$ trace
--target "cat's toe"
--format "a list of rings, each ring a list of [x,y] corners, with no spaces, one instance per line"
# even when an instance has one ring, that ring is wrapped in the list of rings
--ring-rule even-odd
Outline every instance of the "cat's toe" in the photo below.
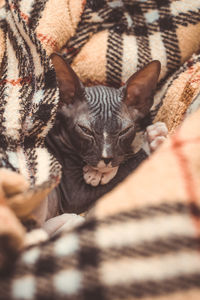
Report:
[[[155,151],[164,141],[167,137],[168,133],[168,130],[166,124],[162,122],[158,122],[156,123],[151,125],[147,127],[146,132],[146,138],[150,148],[150,151]]]
[[[92,178],[91,182],[89,183],[93,186],[98,186],[100,183],[102,174],[98,174],[98,175],[95,176],[97,177]]]
[[[147,136],[148,141],[150,142],[157,138],[159,136],[167,137],[168,131],[166,124],[162,122],[156,122],[156,123],[149,126],[148,126],[146,130]]]
[[[118,170],[118,167],[114,167],[116,168],[111,168],[113,169],[109,172],[103,173],[103,175],[101,179],[101,184],[104,185],[106,184],[114,178]]]
[[[92,185],[92,186],[96,186],[99,185],[102,175],[102,173],[98,172],[98,171],[91,168],[89,169],[88,170],[88,171],[83,173],[83,177],[86,183]]]
[[[165,140],[166,138],[162,136],[160,136],[158,137],[150,143],[150,147],[151,151],[155,151]]]
[[[91,167],[87,165],[86,164],[83,168],[83,172],[86,173],[91,169]]]
[[[95,172],[93,168],[87,165],[83,167],[83,176],[86,183],[89,183],[91,179],[93,176],[94,172]]]
[[[91,172],[86,172],[88,173],[84,173],[83,176],[84,179],[87,184],[91,184],[90,183],[93,177],[92,176]]]

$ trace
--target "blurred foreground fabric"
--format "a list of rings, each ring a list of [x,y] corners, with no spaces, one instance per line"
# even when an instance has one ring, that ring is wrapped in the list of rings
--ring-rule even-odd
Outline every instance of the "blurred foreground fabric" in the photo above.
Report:
[[[136,1],[76,1],[70,0],[16,1],[6,0],[6,6],[1,9],[0,46],[1,75],[0,88],[0,270],[0,299],[85,299],[115,299],[190,299],[194,300],[200,298],[200,112],[200,57],[199,53],[200,13],[200,1],[166,1],[158,0]],[[94,84],[99,83],[116,86],[122,85],[130,75],[152,59],[160,59],[162,66],[160,81],[150,116],[150,122],[163,120],[167,125],[171,135],[161,147],[118,187],[98,201],[88,216],[86,222],[75,230],[61,233],[53,238],[28,249],[24,249],[25,229],[20,221],[28,221],[32,211],[58,183],[61,175],[61,167],[44,146],[44,139],[54,122],[59,96],[54,70],[48,57],[53,51],[61,51],[68,59],[85,84]],[[20,252],[16,262],[11,260]]]

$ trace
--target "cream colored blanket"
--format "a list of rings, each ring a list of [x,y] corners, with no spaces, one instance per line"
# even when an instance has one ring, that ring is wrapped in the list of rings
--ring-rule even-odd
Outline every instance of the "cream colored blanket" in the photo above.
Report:
[[[16,1],[8,0],[1,10],[0,43],[1,77],[0,86],[0,234],[0,299],[143,299],[200,299],[200,261],[199,257],[200,229],[199,213],[200,197],[200,133],[200,113],[198,109],[200,101],[200,58],[198,54],[200,47],[199,39],[200,29],[200,1],[176,0],[118,1],[70,0]],[[62,51],[85,84],[93,84],[100,83],[119,87],[136,70],[152,59],[159,59],[162,64],[160,82],[151,113],[152,121],[165,120],[171,134],[166,143],[119,186],[97,202],[87,222],[73,231],[65,232],[46,242],[22,251],[25,233],[21,221],[29,220],[32,211],[59,181],[61,174],[60,166],[44,146],[44,138],[54,122],[59,95],[54,71],[48,56],[55,51]],[[18,251],[22,252],[8,274],[8,263],[12,261]]]

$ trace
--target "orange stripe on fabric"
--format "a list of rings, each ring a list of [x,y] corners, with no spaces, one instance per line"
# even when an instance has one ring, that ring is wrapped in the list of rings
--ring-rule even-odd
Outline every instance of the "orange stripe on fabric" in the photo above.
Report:
[[[16,10],[19,10],[19,11],[20,14],[23,19],[24,19],[27,23],[29,19],[28,15],[27,15],[20,10],[18,9],[20,8],[16,5],[12,4],[10,4],[10,8]]]
[[[26,83],[31,83],[32,79],[32,77],[30,76],[28,77],[21,78],[15,79],[8,79],[2,80],[0,81],[0,85],[2,85],[8,83],[14,86],[19,85],[28,84]]]
[[[37,35],[40,41],[43,42],[47,43],[48,44],[53,47],[56,47],[56,43],[57,44],[55,40],[51,37],[45,35],[41,33],[38,33]]]
[[[4,195],[3,196],[3,191],[1,191],[0,200],[0,206],[3,205],[5,206],[6,205],[6,201]]]
[[[41,42],[44,42],[48,44],[53,47],[56,47],[56,42],[53,38],[48,36],[41,33],[37,33],[39,34],[37,35]],[[22,12],[17,5],[11,4],[10,7],[11,9],[18,10],[22,18],[28,23],[29,19],[29,16]]]
[[[87,1],[85,0],[83,0],[82,3],[82,14],[84,10],[85,8],[85,6]]]
[[[196,77],[196,78],[192,80],[191,79],[191,83],[198,82],[200,82],[200,75],[199,75],[197,76]]]
[[[182,141],[179,137],[178,132],[172,137],[172,149],[176,157],[179,164],[182,176],[184,181],[186,192],[191,205],[191,203],[197,206],[198,202],[198,196],[196,192],[194,180],[193,175],[190,169],[189,162],[187,157],[184,153],[182,149],[184,149],[182,147],[187,143],[193,143],[200,142],[200,137],[194,139]],[[200,236],[200,220],[197,216],[192,215],[195,227],[196,227],[198,235]]]

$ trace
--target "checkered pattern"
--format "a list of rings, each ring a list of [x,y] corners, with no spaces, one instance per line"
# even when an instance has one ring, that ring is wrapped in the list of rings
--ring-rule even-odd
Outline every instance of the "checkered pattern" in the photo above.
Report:
[[[87,222],[70,232],[64,232],[45,242],[24,250],[14,265],[0,272],[0,300],[40,299],[104,299],[109,300],[126,299],[200,299],[200,261],[199,257],[200,233],[200,190],[199,186],[200,172],[199,166],[200,156],[200,110],[191,117],[185,121],[179,131],[174,135],[144,164],[120,186],[97,202]],[[22,204],[24,199],[31,204],[56,184],[60,174],[60,168],[54,158],[50,156],[44,146],[44,139],[54,120],[58,98],[58,91],[55,85],[55,75],[47,55],[67,44],[67,56],[84,81],[107,83],[118,86],[136,69],[153,58],[160,58],[163,66],[162,78],[167,76],[195,51],[195,31],[189,50],[181,48],[182,31],[186,32],[185,39],[193,27],[198,33],[199,11],[200,4],[196,1],[152,1],[105,1],[72,1],[56,0],[42,1],[6,0],[6,9],[1,10],[0,46],[0,58],[2,62],[0,93],[1,97],[0,122],[1,166],[20,172],[27,178],[32,188],[19,196]],[[164,119],[169,122],[170,132],[182,121],[185,113],[198,107],[199,97],[200,56],[194,56],[169,78],[157,93],[152,111],[152,118]],[[101,49],[99,60],[87,62],[88,57],[95,58],[95,49]],[[83,70],[90,76],[91,62],[95,70],[96,77],[85,77]],[[102,77],[98,77],[102,70],[106,72]],[[129,60],[131,51],[134,59]],[[88,63],[87,68],[80,63]]]
[[[171,76],[167,80],[161,90],[157,92],[154,99],[155,101],[153,106],[151,110],[151,119],[154,119],[154,122],[159,121],[165,122],[168,128],[169,132],[173,132],[176,130],[177,126],[181,124],[185,118],[199,107],[199,103],[198,98],[200,91],[200,55],[193,55],[190,60],[186,62]]]
[[[4,41],[6,49],[4,53],[1,66],[0,99],[1,112],[0,113],[0,133],[1,155],[0,166],[5,167],[23,174],[26,179],[30,184],[30,191],[27,191],[26,197],[33,198],[33,189],[35,189],[35,193],[43,199],[46,189],[46,194],[54,186],[58,183],[60,176],[60,167],[57,161],[49,153],[44,145],[45,136],[52,125],[55,117],[58,98],[58,90],[56,86],[55,72],[51,68],[49,60],[45,52],[35,34],[27,25],[27,18],[26,14],[21,12],[20,6],[24,2],[7,1],[6,6],[3,10],[3,13],[6,8],[6,19],[1,19],[1,28],[6,36]]]
[[[165,202],[156,206],[149,206],[116,214],[110,217],[106,217],[101,220],[92,219],[72,232],[63,233],[50,241],[29,249],[23,253],[11,273],[0,278],[1,299],[85,299],[147,299],[161,299],[164,295],[173,299],[187,299],[189,294],[197,299],[200,295],[200,272],[199,249],[200,238],[196,231],[193,221],[197,219],[199,207],[183,204],[180,200],[172,203]]]
[[[122,1],[91,1],[86,2],[85,8],[75,34],[66,44],[63,51],[70,62],[74,62],[74,66],[79,62],[77,57],[79,53],[81,58],[81,52],[88,43],[98,34],[100,40],[100,34],[107,31],[106,58],[106,73],[104,83],[110,85],[119,87],[131,74],[135,70],[140,68],[153,59],[160,59],[163,69],[162,77],[166,77],[180,66],[182,62],[194,52],[194,48],[190,54],[180,40],[187,37],[188,31],[191,26],[198,26],[200,19],[200,5],[199,1],[181,1],[165,0],[133,1],[120,0]]]

